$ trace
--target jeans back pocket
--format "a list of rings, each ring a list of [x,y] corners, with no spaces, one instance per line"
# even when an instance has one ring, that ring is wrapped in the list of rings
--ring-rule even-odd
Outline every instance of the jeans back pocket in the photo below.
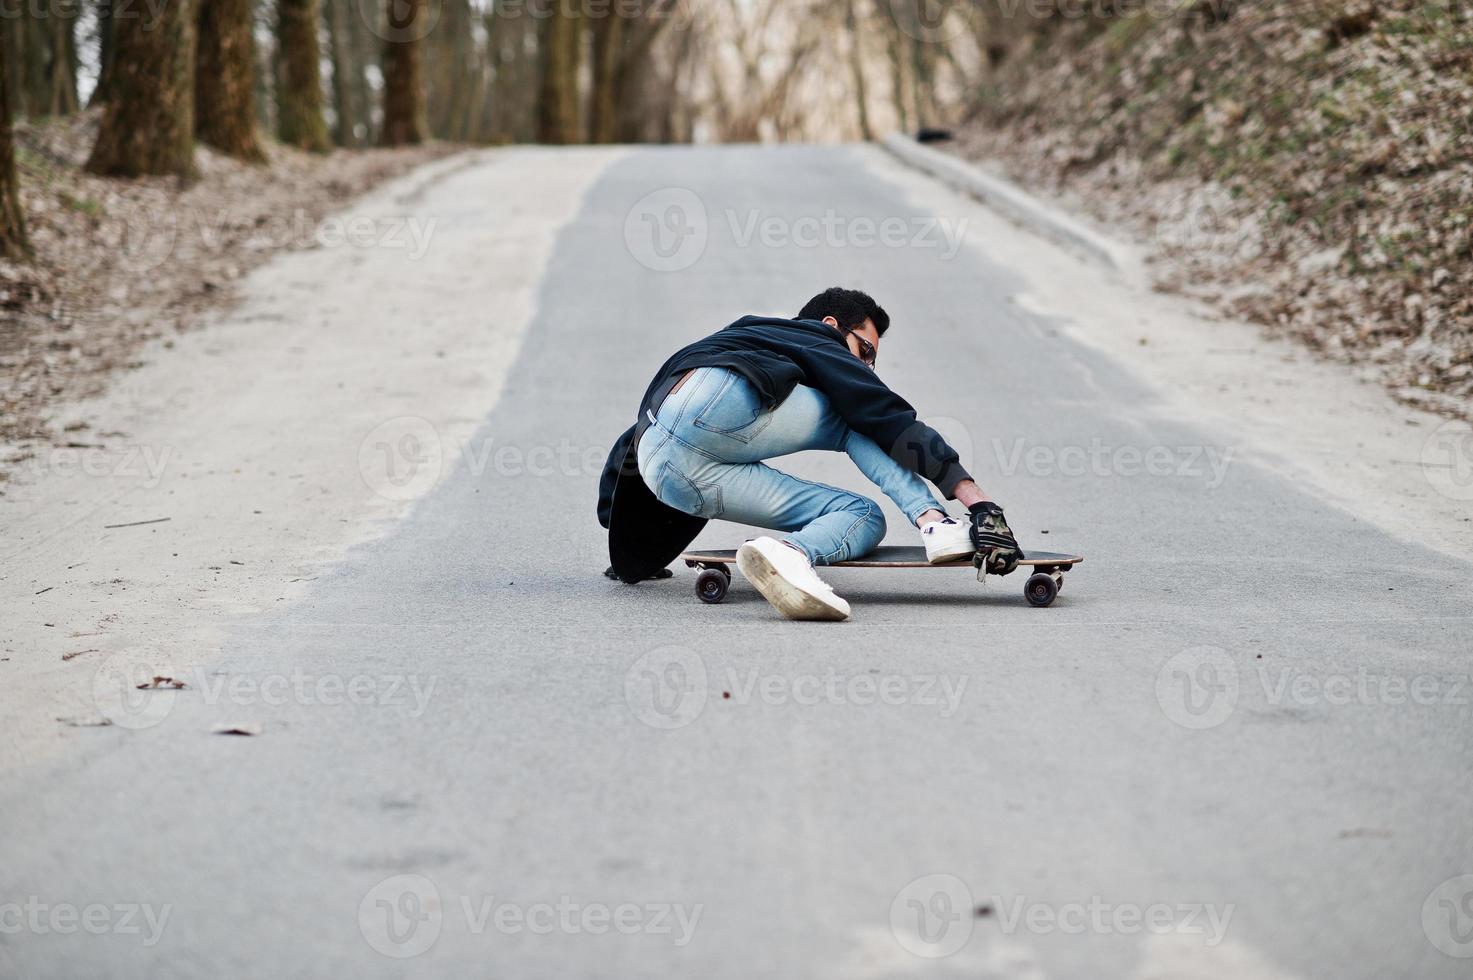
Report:
[[[744,443],[749,442],[764,430],[772,419],[772,413],[764,409],[753,386],[739,374],[728,370],[725,379],[716,392],[693,420],[693,425],[706,431],[729,437]]]
[[[678,470],[669,462],[664,462],[660,467],[655,493],[657,499],[669,506],[684,513],[699,517],[712,518],[719,517],[723,512],[720,487],[713,484],[701,484],[694,481]]]

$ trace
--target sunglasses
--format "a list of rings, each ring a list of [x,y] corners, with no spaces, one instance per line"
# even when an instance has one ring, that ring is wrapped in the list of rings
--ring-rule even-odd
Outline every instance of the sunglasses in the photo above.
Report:
[[[841,328],[846,335],[854,337],[859,345],[860,351],[859,356],[862,361],[873,370],[877,365],[877,351],[874,345],[851,328]]]

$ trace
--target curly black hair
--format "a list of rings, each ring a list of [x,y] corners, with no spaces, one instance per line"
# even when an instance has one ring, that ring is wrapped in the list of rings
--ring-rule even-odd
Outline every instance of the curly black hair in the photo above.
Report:
[[[872,297],[861,291],[833,286],[809,300],[798,314],[796,319],[821,321],[826,316],[833,316],[843,328],[854,329],[860,327],[866,319],[872,320],[880,337],[884,335],[890,324],[889,315]]]

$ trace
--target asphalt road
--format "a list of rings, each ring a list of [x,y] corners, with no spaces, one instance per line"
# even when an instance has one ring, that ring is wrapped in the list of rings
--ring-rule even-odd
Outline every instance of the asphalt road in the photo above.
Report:
[[[465,453],[404,522],[356,553],[301,606],[237,625],[217,668],[185,692],[139,696],[125,723],[91,732],[76,756],[13,773],[0,786],[0,975],[26,977],[846,977],[920,975],[1024,977],[1467,977],[1473,961],[1473,761],[1469,566],[1386,536],[1268,472],[1231,458],[1232,445],[1166,417],[1151,391],[1009,300],[1018,288],[986,240],[950,245],[960,215],[919,214],[858,148],[638,149],[609,168],[560,238],[538,312],[503,398]],[[1052,609],[1028,607],[1019,576],[981,586],[964,571],[838,570],[828,578],[855,607],[847,624],[788,624],[738,578],[725,605],[699,604],[686,568],[671,581],[628,587],[604,580],[605,543],[593,515],[598,468],[656,366],[675,348],[748,312],[792,313],[816,290],[838,282],[871,289],[896,321],[881,350],[880,374],[961,444],[979,481],[1004,504],[1024,546],[1085,554]],[[792,469],[831,482],[861,485],[845,458],[798,457]],[[403,478],[421,444],[392,441],[383,478]],[[733,548],[746,531],[712,524],[700,543]],[[209,735],[214,723],[260,725],[256,738]],[[892,508],[888,544],[916,543]],[[472,276],[477,256],[453,257]]]

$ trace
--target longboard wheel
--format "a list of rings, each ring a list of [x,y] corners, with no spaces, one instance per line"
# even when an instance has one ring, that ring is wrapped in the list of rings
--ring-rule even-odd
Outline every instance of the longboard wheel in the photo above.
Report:
[[[1053,602],[1058,592],[1058,585],[1053,576],[1045,573],[1036,573],[1027,580],[1024,591],[1025,596],[1030,604],[1036,607],[1047,607]]]
[[[727,594],[730,581],[730,574],[723,569],[709,568],[702,569],[696,579],[695,589],[698,597],[703,603],[714,604],[722,602]]]

